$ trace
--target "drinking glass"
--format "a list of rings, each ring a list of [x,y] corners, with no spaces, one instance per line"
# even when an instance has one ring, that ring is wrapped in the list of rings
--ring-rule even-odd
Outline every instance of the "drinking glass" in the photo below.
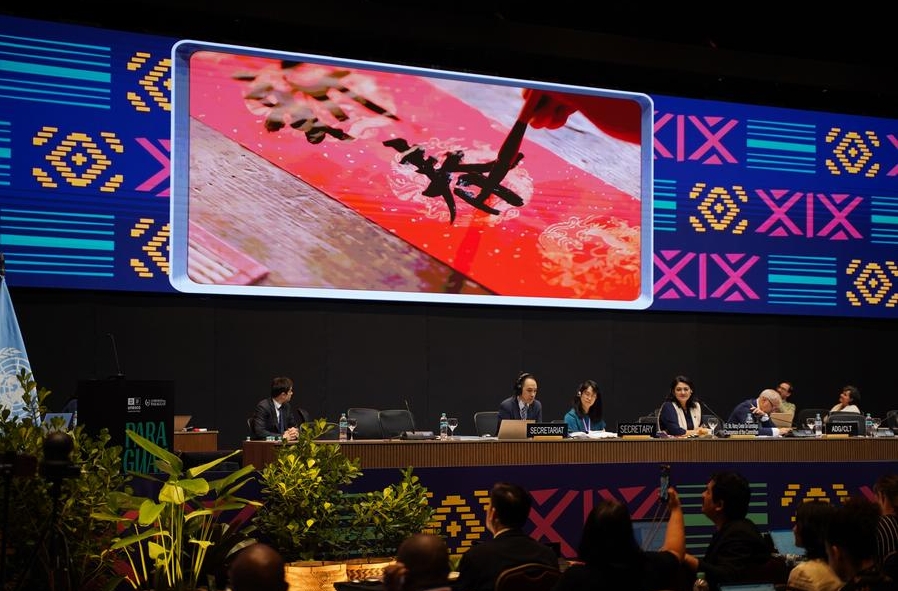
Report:
[[[348,424],[348,428],[350,432],[350,440],[354,439],[354,432],[357,426],[357,419],[355,418],[349,418],[347,422]]]
[[[456,417],[451,417],[449,418],[448,419],[448,425],[451,434],[450,437],[454,437],[454,431],[455,429],[458,425],[458,418]]]
[[[872,418],[873,428],[873,433],[870,435],[875,437],[878,431],[880,425],[882,421],[882,417],[874,417]]]
[[[712,438],[715,434],[716,429],[719,425],[719,421],[717,417],[711,416],[707,418],[707,424],[711,432]]]
[[[816,427],[816,417],[810,416],[805,419],[805,423],[807,427],[807,429],[813,433],[815,433]]]

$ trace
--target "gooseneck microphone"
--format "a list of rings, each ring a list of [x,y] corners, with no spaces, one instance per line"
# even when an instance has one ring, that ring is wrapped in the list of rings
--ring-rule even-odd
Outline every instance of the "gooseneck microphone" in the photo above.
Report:
[[[114,356],[115,365],[117,373],[109,378],[113,379],[124,379],[125,377],[121,367],[115,339],[113,333],[106,333],[106,336],[110,339]]]
[[[703,399],[698,401],[703,410],[704,409],[708,411],[717,418],[721,425],[724,421],[722,416],[714,411]]]

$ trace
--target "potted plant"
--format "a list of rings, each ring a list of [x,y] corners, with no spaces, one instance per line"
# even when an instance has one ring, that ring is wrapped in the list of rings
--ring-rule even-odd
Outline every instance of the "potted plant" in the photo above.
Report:
[[[114,540],[108,551],[124,553],[129,567],[123,578],[135,589],[151,589],[171,591],[196,590],[200,584],[215,587],[215,570],[208,560],[215,555],[220,563],[230,553],[254,541],[247,534],[252,530],[245,522],[237,520],[229,523],[222,520],[223,515],[241,510],[248,506],[259,506],[260,502],[236,496],[239,490],[253,478],[254,466],[246,466],[217,480],[209,481],[199,476],[237,454],[238,450],[202,465],[185,470],[179,457],[129,429],[125,435],[155,458],[154,465],[166,479],[160,480],[150,474],[134,474],[159,483],[159,492],[155,499],[119,491],[109,492],[109,510],[93,513],[95,519],[115,522],[123,528],[123,534]]]
[[[121,471],[121,446],[108,446],[110,439],[108,430],[103,430],[95,437],[87,436],[82,425],[66,431],[71,438],[72,450],[63,466],[52,465],[43,457],[48,431],[41,423],[51,391],[37,385],[31,373],[22,368],[16,377],[23,390],[24,414],[15,413],[0,404],[0,452],[4,466],[4,486],[0,487],[0,505],[3,509],[3,527],[0,533],[3,539],[4,581],[8,588],[26,588],[37,591],[52,589],[51,572],[57,585],[82,590],[103,589],[115,576],[115,559],[102,553],[116,535],[114,524],[93,521],[91,513],[105,508],[108,490],[125,488],[130,478]],[[51,428],[64,428],[60,423]]]
[[[310,583],[315,588],[332,589],[332,583],[347,579],[346,566],[351,559],[381,557],[388,561],[394,556],[398,544],[411,534],[424,530],[434,514],[427,500],[428,491],[413,473],[411,467],[401,471],[401,480],[381,490],[368,492],[348,492],[347,488],[362,475],[359,459],[346,456],[338,443],[317,440],[330,428],[324,418],[301,425],[299,438],[295,444],[281,446],[276,458],[262,470],[260,478],[264,502],[252,518],[261,536],[280,551],[288,563],[288,581],[293,589],[303,588],[304,583]]]

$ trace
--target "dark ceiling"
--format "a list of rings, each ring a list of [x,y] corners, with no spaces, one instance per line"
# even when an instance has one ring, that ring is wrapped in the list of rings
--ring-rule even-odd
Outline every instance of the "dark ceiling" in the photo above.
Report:
[[[894,117],[898,117],[898,64],[887,17],[871,11],[832,13],[779,14],[783,3],[722,9],[722,5],[617,3],[611,8],[587,1],[553,0],[538,7],[534,2],[487,0],[479,2],[390,2],[383,0],[257,3],[223,0],[212,2],[158,0],[111,4],[86,0],[54,8],[51,19],[139,32],[312,53],[530,79],[599,86],[654,93]],[[32,18],[48,18],[46,6],[21,4],[2,8],[0,12]]]

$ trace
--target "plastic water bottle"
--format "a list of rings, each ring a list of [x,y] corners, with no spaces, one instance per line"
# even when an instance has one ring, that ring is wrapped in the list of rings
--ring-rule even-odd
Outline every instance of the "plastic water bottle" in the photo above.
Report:
[[[338,425],[339,431],[339,435],[338,437],[339,441],[347,441],[348,437],[348,420],[345,412],[341,414]]]
[[[698,572],[697,577],[693,585],[693,591],[709,591],[709,585],[705,577],[705,572]]]
[[[449,432],[447,415],[444,411],[440,416],[439,425],[440,439],[444,440],[448,439],[448,430]]]
[[[819,413],[816,413],[815,418],[815,425],[814,432],[815,436],[822,436],[823,430],[823,422],[821,417]]]
[[[873,422],[871,414],[868,412],[865,416],[865,434],[867,437],[871,437],[875,435],[874,430]]]
[[[748,424],[753,424],[754,422],[754,416],[752,412],[748,412],[746,416],[745,423]]]

